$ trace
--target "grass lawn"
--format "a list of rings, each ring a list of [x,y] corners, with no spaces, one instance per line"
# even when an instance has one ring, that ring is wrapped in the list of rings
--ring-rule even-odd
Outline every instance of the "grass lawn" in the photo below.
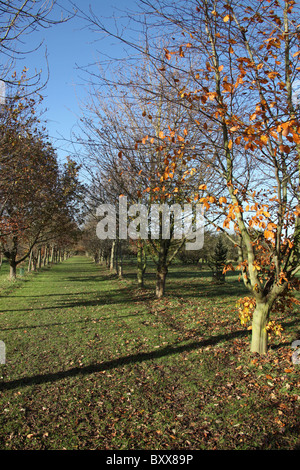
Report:
[[[124,267],[124,280],[115,279],[104,267],[97,266],[86,257],[74,257],[64,262],[23,277],[12,284],[7,280],[7,267],[3,265],[0,272],[0,339],[6,344],[6,365],[0,365],[0,449],[17,450],[77,450],[127,450],[278,449],[300,449],[299,422],[300,393],[299,366],[291,363],[291,342],[300,337],[299,310],[277,319],[284,326],[283,336],[271,339],[269,354],[262,358],[249,352],[250,332],[241,327],[235,306],[237,299],[247,293],[232,272],[223,286],[212,285],[209,273],[190,266],[173,265],[168,277],[166,297],[159,301],[153,297],[154,272],[148,271],[145,290],[136,290],[133,267],[130,262]]]

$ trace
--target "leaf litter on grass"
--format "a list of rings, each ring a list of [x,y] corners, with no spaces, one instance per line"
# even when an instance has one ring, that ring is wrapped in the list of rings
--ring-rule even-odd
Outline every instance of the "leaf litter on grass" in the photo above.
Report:
[[[206,279],[193,279],[193,293],[184,292],[184,297],[171,290],[161,302],[156,300],[150,287],[139,292],[127,281],[111,280],[104,268],[98,268],[86,259],[75,259],[53,268],[44,277],[49,286],[40,283],[38,292],[34,283],[38,277],[19,294],[40,295],[39,304],[48,307],[31,312],[30,322],[27,312],[12,312],[4,318],[8,344],[13,344],[19,331],[18,342],[9,358],[1,385],[1,399],[2,407],[0,441],[1,448],[10,449],[239,449],[291,449],[297,446],[299,431],[299,370],[290,363],[290,347],[286,344],[272,349],[264,359],[249,354],[249,332],[240,328],[231,295],[218,297],[214,291],[213,300],[201,295]],[[60,275],[69,280],[64,286],[63,294],[51,285],[52,273],[56,284]],[[73,286],[74,262],[77,274],[83,268],[85,281]],[[26,327],[27,334],[14,328]]]

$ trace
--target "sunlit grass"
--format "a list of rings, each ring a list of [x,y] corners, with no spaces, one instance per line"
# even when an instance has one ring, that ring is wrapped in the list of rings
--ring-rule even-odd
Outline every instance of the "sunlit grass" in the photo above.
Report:
[[[136,289],[133,263],[124,263],[124,280],[119,280],[108,272],[105,267],[97,266],[85,257],[75,257],[65,262],[19,280],[8,291],[5,285],[0,302],[0,338],[7,346],[7,364],[2,366],[0,443],[1,449],[270,449],[274,448],[293,449],[299,444],[297,421],[299,391],[297,384],[299,370],[290,361],[291,350],[290,345],[299,328],[299,318],[292,313],[282,321],[285,328],[283,337],[272,339],[270,353],[262,359],[249,354],[249,332],[241,327],[234,304],[244,290],[234,273],[222,287],[211,283],[211,273],[192,266],[175,265],[170,271],[165,298],[159,301],[154,298],[154,269],[149,267],[144,290]]]

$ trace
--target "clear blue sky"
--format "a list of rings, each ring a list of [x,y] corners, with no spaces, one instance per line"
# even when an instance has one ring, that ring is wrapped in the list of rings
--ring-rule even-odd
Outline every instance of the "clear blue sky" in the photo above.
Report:
[[[44,116],[47,121],[47,128],[54,145],[58,150],[58,157],[63,161],[72,149],[64,142],[60,140],[62,136],[69,139],[71,130],[76,124],[80,110],[78,101],[83,99],[87,94],[87,86],[82,85],[84,74],[77,70],[77,66],[82,67],[95,62],[99,54],[108,54],[114,57],[122,56],[123,46],[111,38],[99,41],[101,35],[91,31],[83,20],[77,17],[66,23],[47,28],[25,38],[25,44],[29,46],[35,45],[44,39],[44,44],[38,51],[26,56],[17,66],[23,68],[24,65],[29,69],[28,74],[41,69],[46,72],[45,48],[47,48],[50,77],[46,88],[43,92],[44,98],[44,106],[48,109]],[[103,23],[113,27],[112,16],[120,17],[120,23],[125,24],[127,20],[124,11],[137,9],[138,0],[74,0],[80,9],[88,11],[89,4]],[[60,0],[62,5],[68,5],[68,0]]]

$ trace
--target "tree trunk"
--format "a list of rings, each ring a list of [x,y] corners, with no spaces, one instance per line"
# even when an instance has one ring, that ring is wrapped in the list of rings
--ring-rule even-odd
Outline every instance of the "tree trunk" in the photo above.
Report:
[[[42,257],[41,248],[39,248],[38,251],[38,260],[37,262],[38,268],[39,270],[42,266]]]
[[[123,277],[123,267],[122,262],[119,262],[117,268],[117,272],[119,279],[122,279]]]
[[[43,266],[45,267],[47,265],[48,255],[48,248],[46,245],[45,248],[43,259]]]
[[[122,248],[122,244],[121,240],[118,240],[117,245],[117,250],[116,265],[116,269],[118,277],[121,279],[123,278],[123,257]]]
[[[160,299],[161,298],[164,296],[165,290],[166,277],[168,272],[168,270],[166,266],[162,266],[157,269],[156,278],[156,298]]]
[[[137,281],[139,289],[144,287],[144,276],[146,269],[146,256],[143,244],[141,241],[138,246],[137,255]]]
[[[33,254],[32,252],[32,270],[35,272],[37,269],[37,257],[34,252]]]
[[[32,271],[31,270],[32,262],[32,251],[31,249],[29,258],[28,263],[28,272]]]
[[[251,352],[262,354],[266,354],[268,345],[268,333],[266,327],[268,323],[271,306],[268,302],[263,302],[259,303],[257,302],[255,310],[253,314],[252,329],[252,333]]]
[[[113,271],[114,267],[115,250],[115,244],[116,244],[114,240],[112,243],[110,257],[110,271]]]
[[[50,263],[52,264],[54,260],[54,246],[52,246],[51,251],[50,259]]]
[[[16,263],[14,260],[10,260],[9,262],[10,266],[10,280],[12,280],[16,279],[17,264]]]

